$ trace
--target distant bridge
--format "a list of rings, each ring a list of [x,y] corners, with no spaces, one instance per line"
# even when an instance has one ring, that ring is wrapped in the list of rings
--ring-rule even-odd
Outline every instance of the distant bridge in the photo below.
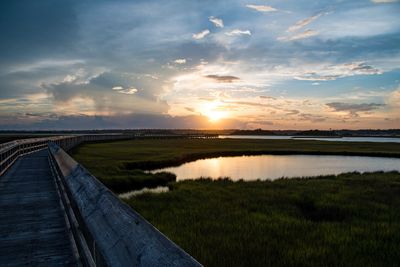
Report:
[[[137,213],[124,203],[65,152],[83,142],[128,139],[127,135],[81,135],[19,140],[0,145],[0,266],[7,266],[201,266],[197,261],[167,238]]]

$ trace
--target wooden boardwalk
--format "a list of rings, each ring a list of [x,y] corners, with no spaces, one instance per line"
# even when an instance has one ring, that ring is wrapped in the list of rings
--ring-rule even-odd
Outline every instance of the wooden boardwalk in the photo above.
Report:
[[[70,239],[56,187],[51,172],[47,156],[48,150],[47,149],[21,157],[5,174],[0,177],[0,266],[78,266],[77,262],[74,256],[72,243]]]

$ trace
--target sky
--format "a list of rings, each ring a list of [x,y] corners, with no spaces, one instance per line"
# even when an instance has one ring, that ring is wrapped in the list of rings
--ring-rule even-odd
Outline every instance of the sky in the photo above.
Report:
[[[0,129],[31,130],[159,128],[241,129],[333,129],[400,128],[400,2],[396,0],[254,0],[191,0],[108,0],[40,0],[16,0],[0,2]]]

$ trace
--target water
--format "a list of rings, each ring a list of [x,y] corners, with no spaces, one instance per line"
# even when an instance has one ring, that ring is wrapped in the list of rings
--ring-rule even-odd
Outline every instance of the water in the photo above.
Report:
[[[146,193],[164,193],[169,191],[169,188],[166,186],[159,186],[155,188],[149,188],[145,187],[145,188],[139,190],[135,190],[123,193],[118,195],[120,198],[127,199],[131,198],[131,197],[140,195]]]
[[[331,138],[308,137],[301,137],[301,138],[293,136],[279,136],[259,135],[261,136],[253,135],[220,135],[219,138],[226,139],[224,138],[239,139],[269,139],[286,140],[290,139],[299,140],[308,140],[331,141],[354,142],[389,142],[400,143],[400,138],[390,137],[353,137]]]
[[[258,179],[267,180],[272,180],[283,177],[292,177],[313,176],[335,174],[358,171],[359,172],[390,171],[400,171],[400,159],[396,158],[369,157],[353,156],[325,156],[303,155],[261,155],[259,156],[222,157],[199,160],[187,163],[177,167],[171,167],[153,171],[151,172],[166,171],[171,172],[177,175],[177,180],[194,179],[201,177],[210,177],[215,179],[221,177],[229,177],[233,180],[254,180]]]

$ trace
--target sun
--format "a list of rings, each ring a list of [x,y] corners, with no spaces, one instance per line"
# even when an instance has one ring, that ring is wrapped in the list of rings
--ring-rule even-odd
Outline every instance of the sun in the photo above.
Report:
[[[213,103],[209,103],[202,108],[202,112],[201,113],[208,118],[210,122],[215,123],[223,119],[227,118],[229,114],[228,113],[226,110],[224,110],[222,105],[218,102],[211,102]]]
[[[225,117],[225,116],[224,112],[212,110],[210,111],[205,114],[211,122],[217,122]]]

